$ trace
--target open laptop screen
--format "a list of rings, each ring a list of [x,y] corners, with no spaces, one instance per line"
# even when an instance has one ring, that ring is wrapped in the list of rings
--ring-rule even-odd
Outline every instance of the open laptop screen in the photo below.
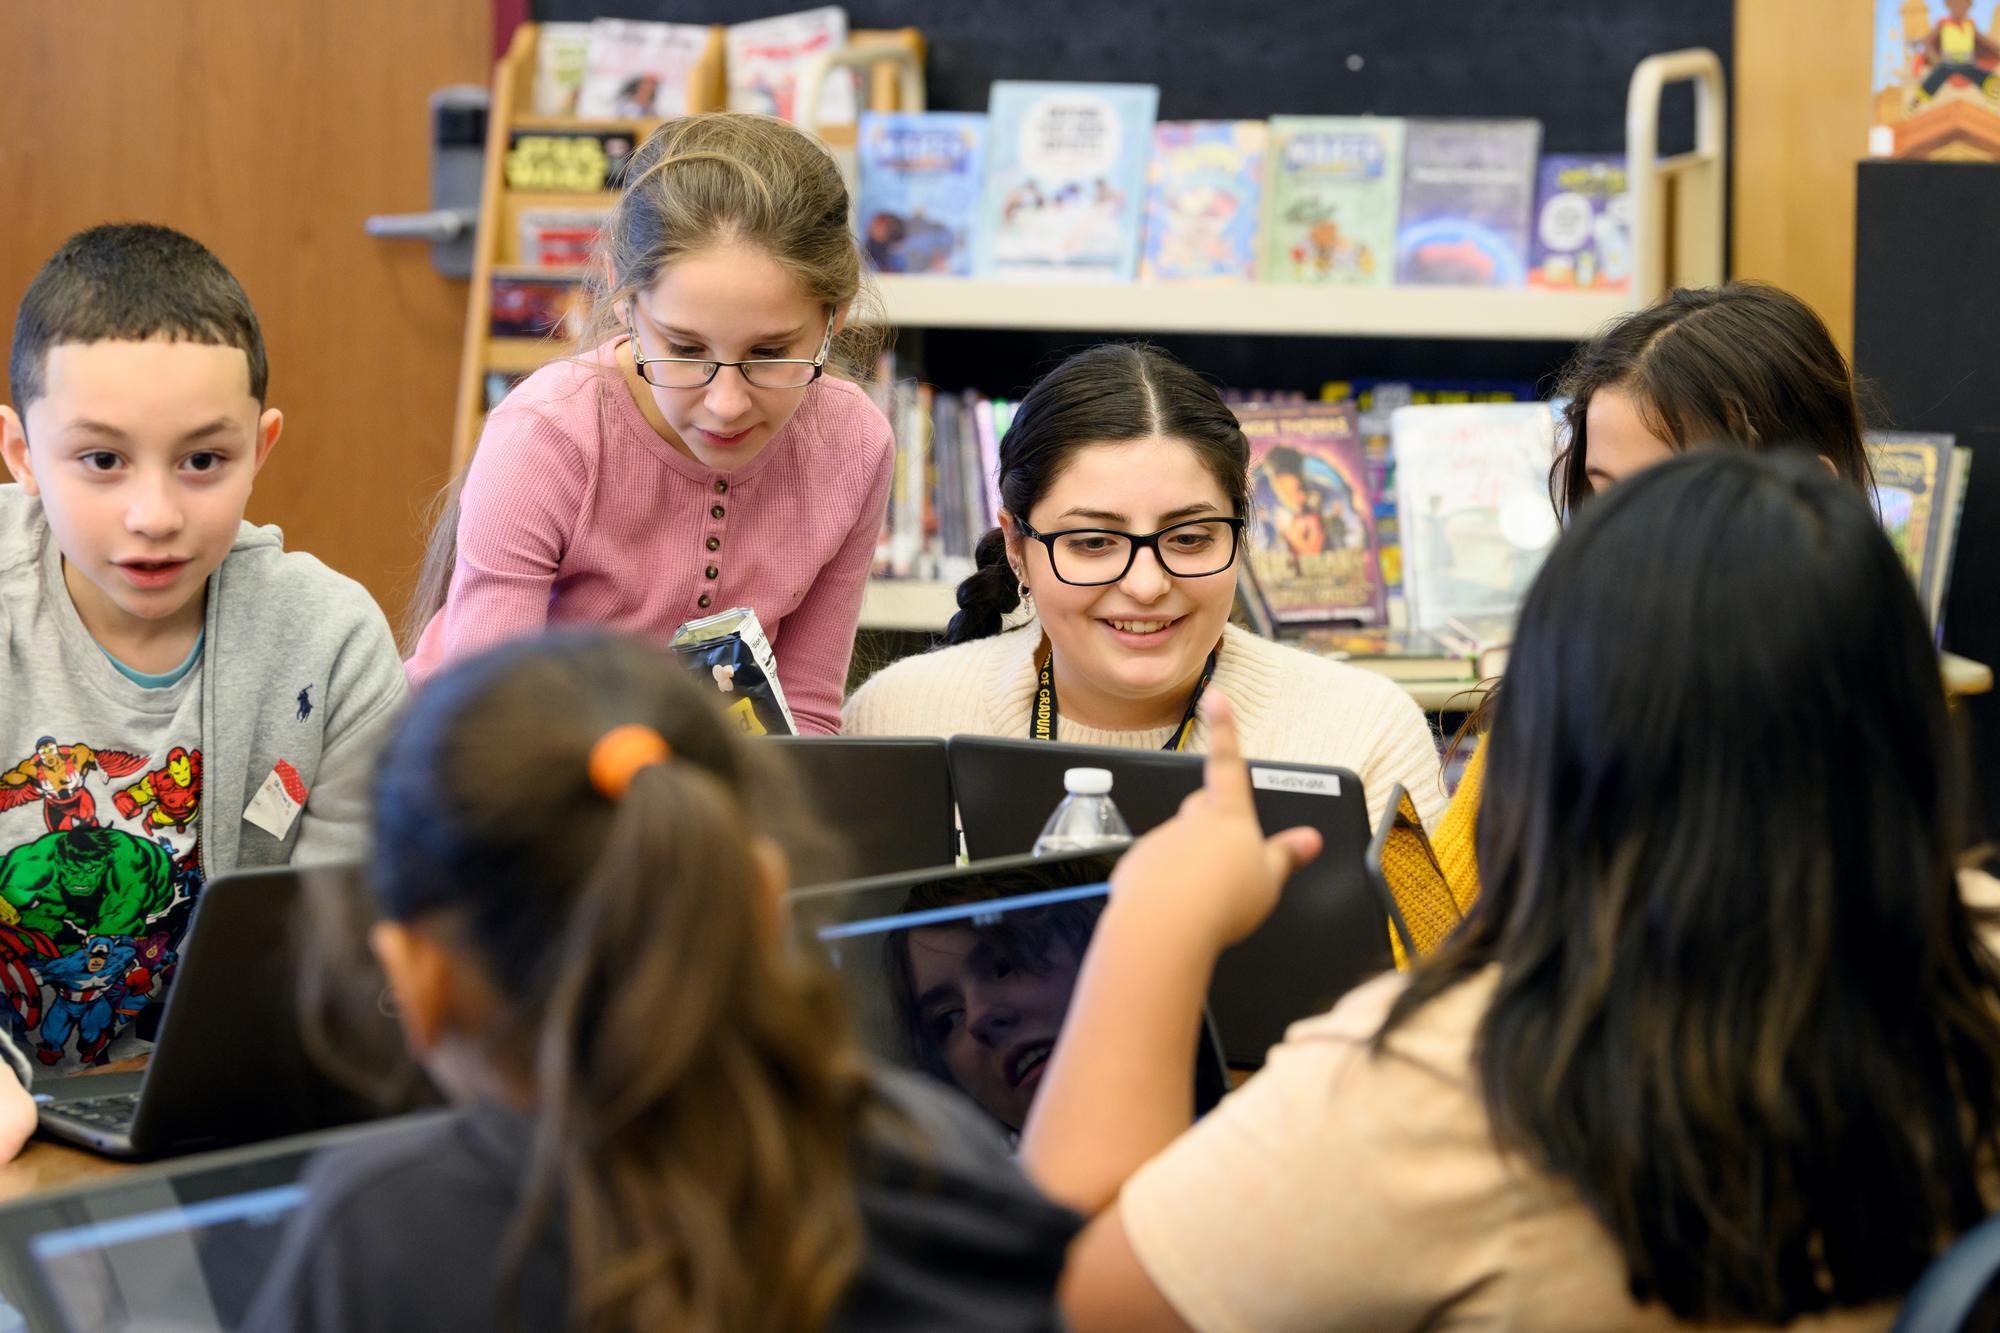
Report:
[[[304,1185],[293,1183],[267,1186],[195,1202],[161,1199],[161,1206],[150,1211],[85,1221],[31,1238],[28,1249],[67,1328],[85,1330],[232,1328],[240,1322],[276,1254],[284,1223],[306,1197]]]
[[[406,1117],[182,1159],[31,1197],[0,1207],[0,1328],[99,1333],[120,1330],[224,1330],[240,1326],[277,1254],[286,1225],[308,1196],[304,1173],[315,1153],[375,1135],[406,1133],[414,1118]]]
[[[1116,855],[1084,853],[1050,858],[1016,858],[807,891],[793,897],[794,926],[839,971],[867,1046],[892,1063],[926,1072],[964,1091],[1009,1131],[1020,1130],[1061,1030],[1084,954],[1108,897],[1108,880]],[[1198,1039],[1196,1109],[1205,1110],[1221,1097],[1226,1079],[1218,1050],[1205,1030]]]

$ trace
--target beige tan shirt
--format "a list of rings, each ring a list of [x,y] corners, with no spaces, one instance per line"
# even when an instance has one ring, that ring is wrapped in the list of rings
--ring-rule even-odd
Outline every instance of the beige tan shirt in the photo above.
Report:
[[[1126,1183],[1120,1202],[1123,1224],[1144,1271],[1184,1319],[1203,1333],[1476,1328],[1543,1332],[1677,1329],[1662,1306],[1637,1307],[1627,1295],[1625,1265],[1608,1235],[1566,1184],[1498,1152],[1471,1063],[1474,1037],[1499,975],[1493,967],[1426,1005],[1401,1026],[1380,1058],[1368,1046],[1407,978],[1387,975],[1351,993],[1329,1013],[1294,1025],[1262,1071]],[[1889,1328],[1896,1309],[1885,1305],[1798,1324],[1795,1328],[1859,1333]],[[1981,905],[2000,901],[2000,885],[1985,875],[1967,875],[1966,898]]]

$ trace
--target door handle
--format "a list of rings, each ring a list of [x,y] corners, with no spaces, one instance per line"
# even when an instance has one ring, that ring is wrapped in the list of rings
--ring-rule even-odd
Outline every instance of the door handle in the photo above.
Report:
[[[474,269],[474,246],[483,190],[485,141],[490,94],[486,87],[455,85],[436,90],[428,100],[431,135],[431,209],[421,212],[371,215],[364,220],[365,233],[378,238],[419,240],[430,243],[433,266],[447,278],[469,279]]]
[[[458,240],[476,227],[477,210],[446,209],[415,213],[370,215],[364,222],[365,233],[378,238],[423,240],[436,244]]]

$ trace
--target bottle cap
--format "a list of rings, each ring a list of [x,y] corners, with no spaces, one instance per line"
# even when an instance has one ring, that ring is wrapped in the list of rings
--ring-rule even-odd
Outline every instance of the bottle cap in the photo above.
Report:
[[[1090,767],[1077,767],[1065,770],[1064,785],[1067,792],[1074,795],[1106,795],[1112,790],[1113,776],[1109,769]]]

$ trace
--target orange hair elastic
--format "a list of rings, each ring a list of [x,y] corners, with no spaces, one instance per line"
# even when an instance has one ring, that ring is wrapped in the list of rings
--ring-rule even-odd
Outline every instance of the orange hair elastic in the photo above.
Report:
[[[654,728],[641,724],[626,724],[608,730],[592,747],[588,761],[588,773],[593,786],[609,799],[616,800],[623,798],[637,772],[642,768],[666,762],[671,758],[672,748]]]

